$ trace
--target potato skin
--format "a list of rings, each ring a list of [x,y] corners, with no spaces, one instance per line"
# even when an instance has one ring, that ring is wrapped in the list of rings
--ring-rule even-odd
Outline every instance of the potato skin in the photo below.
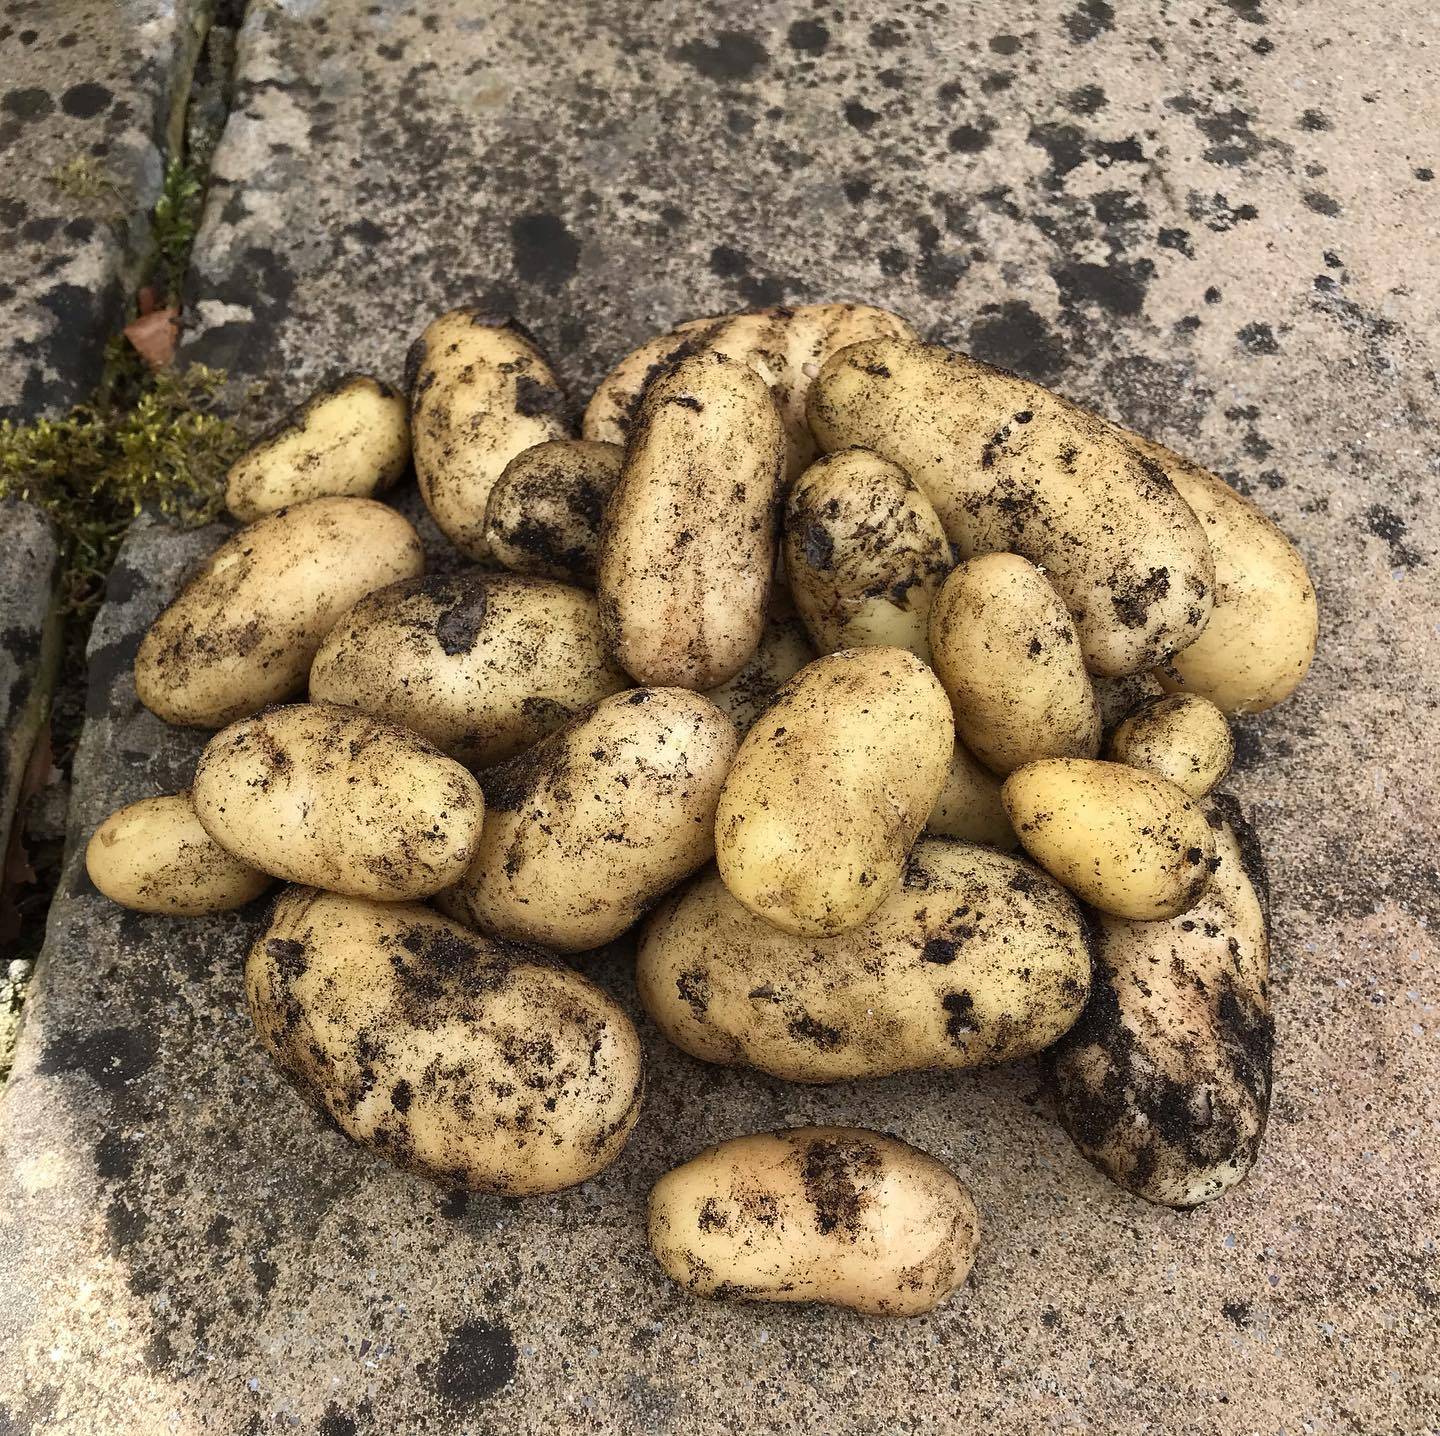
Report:
[[[1021,768],[1007,779],[1001,794],[1015,831],[1028,854],[1058,881],[1099,910],[1141,922],[1177,917],[1194,906],[1209,883],[1215,860],[1214,835],[1201,810],[1175,784],[1120,763],[1078,759],[1050,759]]]
[[[934,667],[952,702],[958,736],[990,770],[1003,775],[1046,757],[1095,757],[1101,740],[1099,712],[1072,618],[1041,571],[1016,554],[985,554],[961,564],[947,578],[930,612],[930,639]]]
[[[690,1056],[725,1065],[749,1066],[791,1082],[834,1082],[927,1070],[956,1070],[1012,1060],[1045,1049],[1074,1024],[1088,995],[1090,967],[1086,928],[1078,904],[1064,889],[1025,862],[977,846],[932,838],[917,842],[902,881],[866,923],[834,938],[800,939],[780,931],[740,906],[712,869],[662,905],[646,922],[635,967],[640,998],[663,1033]]]
[[[744,667],[726,683],[708,692],[706,696],[729,716],[742,736],[774,700],[780,689],[802,668],[816,657],[801,623],[793,617],[778,615],[773,611],[763,630],[759,646]]]
[[[511,458],[491,491],[486,510],[484,536],[492,558],[513,572],[548,577],[585,587],[594,587],[603,510],[619,478],[623,449],[614,444],[565,439],[536,445]]]
[[[202,826],[219,845],[253,866],[288,881],[353,896],[385,900],[424,898],[457,881],[475,852],[485,809],[480,786],[470,773],[409,730],[334,705],[298,704],[273,709],[225,728],[210,740],[198,761],[191,798]]]
[[[1108,737],[1130,712],[1151,699],[1164,696],[1166,690],[1153,672],[1113,677],[1092,676],[1092,685],[1099,708],[1102,730]]]
[[[484,529],[489,494],[510,460],[532,446],[569,436],[571,410],[557,377],[531,335],[512,318],[463,307],[433,319],[411,348],[406,363],[415,466],[420,493],[440,529],[461,552],[478,561],[491,557]]]
[[[1136,449],[1114,426],[1039,386],[939,346],[880,339],[849,347],[829,359],[809,393],[809,421],[822,447],[829,452],[860,444],[901,465],[927,494],[962,559],[997,550],[1018,553],[1042,567],[1076,621],[1088,670],[1110,676],[1150,668],[1199,636],[1210,614],[1215,564],[1199,523],[1159,465]]]
[[[1020,846],[1001,797],[1002,781],[974,757],[963,743],[957,742],[944,786],[926,822],[925,831],[927,835],[986,845],[1008,851]]]
[[[644,1093],[643,1053],[634,1027],[612,998],[582,976],[537,952],[478,936],[419,904],[383,904],[294,887],[278,897],[269,927],[249,952],[244,978],[248,1003],[259,1042],[301,1094],[352,1140],[444,1186],[519,1196],[556,1191],[593,1177],[616,1160],[638,1116]]]
[[[716,815],[716,859],[727,888],[751,912],[786,932],[809,937],[832,936],[865,922],[899,882],[909,853],[946,782],[955,734],[949,703],[932,671],[905,649],[867,647],[821,657],[795,675],[745,736],[722,792]]]
[[[363,498],[319,498],[266,516],[222,543],[147,632],[137,652],[134,674],[138,698],[150,711],[171,724],[216,729],[301,691],[316,651],[337,619],[366,593],[423,572],[424,558],[419,538],[405,518],[383,504]]]
[[[706,690],[725,683],[743,668],[757,649],[764,625],[775,557],[778,488],[783,462],[783,434],[778,413],[764,381],[750,368],[717,352],[684,359],[650,384],[631,432],[620,479],[607,507],[601,535],[597,588],[606,640],[617,661],[642,684]]]
[[[405,401],[393,388],[369,376],[352,373],[321,387],[266,434],[229,469],[226,482],[226,508],[246,523],[290,505],[323,496],[369,497],[390,488],[404,472],[410,460],[410,436]]]
[[[1225,717],[1212,702],[1195,694],[1184,693],[1153,700],[1133,711],[1117,728],[1108,743],[1108,758],[1153,773],[1172,782],[1193,798],[1202,798],[1214,789],[1228,773],[1234,758],[1234,740]]]
[[[211,838],[197,820],[188,792],[142,799],[110,814],[96,829],[85,849],[86,871],[97,889],[110,900],[135,911],[174,916],[196,916],[235,909],[256,898],[271,885],[271,877],[231,855]]]
[[[1266,885],[1253,835],[1233,800],[1222,796],[1204,805],[1215,836],[1218,864],[1209,888],[1184,919],[1136,923],[1101,914],[1096,918],[1095,982],[1085,1014],[1054,1051],[1054,1075],[1061,1121],[1083,1155],[1119,1185],[1151,1202],[1188,1209],[1218,1196],[1244,1178],[1256,1159],[1270,1109],[1273,1033],[1269,1001]]]
[[[648,1227],[651,1249],[666,1275],[692,1294],[706,1298],[828,1303],[875,1316],[916,1316],[934,1309],[966,1281],[978,1244],[980,1218],[968,1190],[943,1164],[902,1141],[853,1127],[804,1127],[733,1139],[710,1148],[661,1177],[650,1194]]]
[[[630,927],[654,900],[712,857],[715,806],[737,746],[731,721],[704,697],[686,690],[640,688],[611,697],[531,749],[486,773],[487,816],[474,859],[448,899],[456,916],[492,935],[537,943],[553,950],[578,953],[607,943]]]
[[[785,507],[783,548],[786,574],[794,601],[815,647],[821,654],[858,646],[885,645],[907,648],[923,661],[929,661],[928,622],[930,606],[954,560],[950,544],[929,501],[900,467],[864,449],[850,449],[826,456],[810,465],[793,485]]]

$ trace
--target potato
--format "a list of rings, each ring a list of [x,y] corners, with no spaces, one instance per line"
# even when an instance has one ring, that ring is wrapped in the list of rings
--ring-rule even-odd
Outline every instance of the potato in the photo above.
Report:
[[[84,858],[90,881],[105,896],[124,907],[143,912],[179,916],[196,916],[238,908],[270,887],[271,877],[238,859],[214,842],[199,823],[187,792],[139,800],[108,815],[90,838]]]
[[[529,332],[512,319],[468,307],[451,311],[434,319],[411,347],[406,364],[415,465],[420,493],[440,529],[465,555],[481,561],[491,556],[485,533],[487,503],[494,485],[512,458],[536,445],[570,435],[569,404],[554,373]]]
[[[1007,779],[1001,792],[1009,817],[1026,851],[1063,885],[1103,912],[1142,921],[1175,917],[1194,906],[1208,884],[1215,860],[1214,836],[1201,810],[1173,783],[1119,763],[1076,759],[1049,759],[1021,768]]]
[[[323,496],[370,496],[389,488],[404,472],[410,457],[410,437],[405,401],[394,389],[368,376],[353,373],[317,389],[306,401],[267,433],[228,470],[225,504],[244,523],[290,505]]]
[[[663,1176],[651,1191],[648,1239],[659,1265],[674,1282],[697,1296],[784,1302],[823,1302],[878,1316],[914,1316],[933,1310],[966,1280],[978,1245],[979,1216],[968,1190],[941,1162],[899,1140],[855,1128],[804,1127],[730,1140],[708,1149]]]
[[[512,458],[492,488],[486,509],[484,539],[494,559],[513,572],[554,578],[583,586],[594,587],[602,513],[619,477],[623,449],[618,445],[566,439],[535,445]]]
[[[1113,677],[1092,676],[1092,686],[1099,707],[1102,731],[1107,735],[1133,710],[1150,699],[1164,695],[1165,689],[1153,672]]]
[[[1273,1033],[1269,1002],[1265,882],[1254,837],[1231,799],[1216,799],[1205,805],[1219,858],[1212,883],[1186,917],[1163,922],[1132,922],[1100,914],[1096,922],[1095,984],[1085,1014],[1055,1050],[1054,1071],[1060,1118],[1081,1152],[1118,1184],[1151,1202],[1185,1209],[1212,1199],[1243,1179],[1256,1160],[1270,1106]]]
[[[690,321],[646,343],[626,357],[598,387],[584,415],[584,437],[621,444],[630,436],[646,386],[669,366],[693,354],[720,353],[754,368],[771,388],[786,428],[787,476],[796,477],[816,455],[815,443],[806,418],[806,395],[820,365],[835,351],[860,340],[881,336],[914,338],[914,331],[901,317],[867,305],[833,303],[774,308]]]
[[[497,763],[526,748],[597,701],[630,686],[630,680],[605,655],[596,602],[591,594],[551,580],[472,571],[397,585],[367,597],[338,622],[316,656],[309,681],[312,701],[343,704],[413,729],[450,756],[475,768]]]
[[[1118,727],[1108,743],[1107,757],[1169,780],[1193,798],[1205,797],[1228,773],[1234,757],[1234,740],[1224,715],[1211,701],[1194,694],[1180,694],[1155,700],[1133,711]]]
[[[716,814],[716,858],[726,886],[747,909],[780,929],[801,936],[831,936],[863,923],[899,883],[908,854],[945,785],[955,737],[949,702],[931,670],[905,649],[863,648],[822,657],[797,673],[744,738],[722,793]]]
[[[337,497],[317,499],[269,514],[222,543],[145,634],[137,652],[134,674],[137,696],[150,711],[171,724],[215,729],[301,691],[316,651],[337,619],[366,593],[423,572],[424,556],[418,535],[403,517],[383,504],[366,499]]]
[[[816,656],[798,619],[776,615],[773,611],[763,630],[759,646],[745,666],[728,682],[708,692],[706,696],[731,718],[739,733],[743,735],[772,702],[783,685]]]
[[[479,848],[451,898],[453,914],[492,935],[538,943],[565,953],[601,946],[624,932],[655,899],[712,857],[714,815],[720,789],[735,754],[736,738],[731,721],[704,697],[685,690],[640,688],[609,698],[588,713],[484,777],[488,808]]]
[[[764,382],[748,366],[709,352],[680,362],[650,386],[631,433],[619,482],[607,507],[601,536],[597,588],[606,640],[620,664],[642,684],[709,690],[733,678],[753,656],[762,635],[775,555],[777,490],[783,461],[783,435],[777,409]]]
[[[457,881],[475,853],[485,808],[479,784],[470,773],[409,730],[335,705],[298,704],[272,709],[223,729],[204,747],[191,788],[195,811],[206,832],[227,851],[275,877],[352,896],[389,900],[426,897]]]
[[[791,490],[785,509],[783,553],[790,591],[815,647],[822,653],[858,646],[885,645],[907,648],[925,662],[930,656],[927,630],[930,605],[953,561],[950,545],[931,504],[902,469],[866,450],[851,449],[820,459],[806,469]]]
[[[955,1070],[1012,1060],[1047,1048],[1075,1022],[1088,994],[1090,965],[1085,924],[1076,900],[1046,876],[1011,856],[934,837],[917,843],[902,881],[866,923],[834,938],[802,939],[780,931],[739,905],[713,870],[664,903],[646,922],[635,969],[641,1001],[664,1034],[691,1057],[726,1065],[748,1066],[792,1082],[836,1082],[924,1070]]]
[[[1015,554],[985,554],[962,564],[947,578],[930,612],[930,638],[934,667],[952,702],[959,739],[991,770],[1003,775],[1046,757],[1095,757],[1101,736],[1099,712],[1072,619],[1046,577],[1032,564]]]
[[[1002,780],[976,760],[963,743],[956,743],[946,781],[925,825],[926,834],[1011,850],[1019,845],[1001,797]]]
[[[588,980],[540,953],[479,937],[421,905],[376,903],[302,888],[286,890],[276,902],[269,928],[250,951],[245,967],[245,990],[259,1042],[303,1096],[352,1140],[445,1186],[517,1196],[556,1191],[591,1178],[617,1159],[638,1116],[643,1098],[643,1052],[633,1025],[612,998]]]
[[[809,394],[809,421],[823,450],[866,446],[905,469],[930,499],[962,559],[998,550],[1018,553],[1042,567],[1076,621],[1086,665],[1094,673],[1113,675],[1146,670],[1198,637],[1210,615],[1215,564],[1200,524],[1157,463],[1140,453],[1113,426],[1043,388],[942,347],[879,338],[841,350],[826,363]]]

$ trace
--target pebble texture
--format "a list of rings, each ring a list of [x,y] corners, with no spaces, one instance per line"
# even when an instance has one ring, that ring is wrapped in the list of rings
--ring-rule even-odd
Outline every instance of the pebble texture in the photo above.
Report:
[[[182,924],[125,915],[88,890],[75,862],[52,918],[47,966],[0,1115],[0,1350],[7,1352],[0,1432],[321,1432],[887,1433],[927,1430],[1414,1434],[1440,1425],[1436,1255],[1437,793],[1434,467],[1437,22],[1426,4],[1381,0],[1325,9],[1270,0],[854,5],[631,6],[427,5],[422,19],[388,6],[253,3],[241,35],[241,81],[196,259],[192,355],[268,382],[272,411],[332,367],[399,376],[405,347],[434,311],[475,299],[516,308],[581,396],[624,349],[677,318],[746,303],[837,296],[894,304],[926,331],[1057,386],[1213,464],[1276,515],[1302,546],[1321,592],[1321,656],[1297,698],[1242,728],[1233,789],[1259,824],[1275,894],[1276,1089],[1269,1139],[1252,1179],[1216,1206],[1185,1215],[1143,1206],[1091,1171],[1058,1128],[1037,1065],[810,1090],[690,1062],[647,1029],[652,1095],[624,1159],[584,1189],[521,1204],[448,1196],[359,1154],[305,1113],[258,1053],[240,1004],[240,960],[260,913]],[[864,1124],[902,1137],[949,1163],[975,1190],[984,1232],[971,1283],[933,1317],[893,1324],[836,1312],[698,1304],[667,1284],[644,1248],[643,1198],[658,1174],[711,1141],[798,1122]],[[145,526],[130,537],[93,645],[92,719],[76,769],[75,838],[116,804],[184,783],[200,736],[167,733],[136,705],[127,668],[142,629],[208,542]],[[626,1004],[634,1001],[625,958],[589,963]]]

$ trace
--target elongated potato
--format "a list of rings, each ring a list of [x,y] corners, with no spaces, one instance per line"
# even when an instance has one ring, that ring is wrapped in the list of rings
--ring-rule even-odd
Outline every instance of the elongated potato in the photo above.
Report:
[[[934,667],[952,702],[959,738],[987,767],[1002,775],[1047,757],[1095,757],[1101,736],[1099,712],[1071,616],[1043,574],[1024,558],[1013,554],[985,554],[963,563],[947,578],[930,612],[930,638]]]
[[[1166,690],[1153,672],[1113,677],[1092,676],[1092,685],[1099,708],[1102,731],[1108,736],[1131,711],[1153,698],[1164,696]]]
[[[1054,1071],[1060,1118],[1081,1152],[1118,1184],[1151,1202],[1185,1209],[1213,1199],[1243,1179],[1256,1161],[1270,1106],[1273,1031],[1269,1003],[1265,883],[1253,834],[1231,799],[1216,799],[1206,805],[1219,859],[1211,885],[1185,917],[1164,922],[1131,922],[1100,914],[1096,922],[1095,985],[1084,1015],[1055,1050]]]
[[[925,831],[928,835],[949,838],[1010,851],[1020,846],[1002,801],[1002,781],[975,758],[963,744],[957,742],[944,786],[926,822]]]
[[[212,738],[201,755],[192,786],[192,802],[204,830],[227,851],[274,877],[353,896],[389,900],[426,897],[457,881],[475,853],[485,809],[479,785],[470,773],[407,729],[332,705],[297,704],[270,710],[226,728]]]
[[[824,1302],[879,1316],[914,1316],[933,1310],[967,1279],[978,1244],[980,1218],[968,1190],[944,1165],[903,1141],[855,1128],[805,1127],[733,1139],[710,1148],[663,1176],[650,1192],[648,1237],[656,1260],[674,1282],[699,1297],[784,1302]]]
[[[86,870],[95,887],[110,900],[135,911],[178,916],[195,916],[234,909],[256,898],[271,885],[271,877],[237,858],[216,843],[198,822],[188,792],[142,799],[110,814],[97,828],[86,847]]]
[[[643,1098],[643,1052],[634,1027],[615,1001],[588,980],[540,953],[477,936],[421,905],[376,903],[300,888],[280,895],[267,930],[249,952],[245,972],[246,995],[259,1042],[303,1096],[352,1140],[447,1187],[516,1195],[551,1192],[587,1180],[616,1160],[638,1116]]]
[[[1173,783],[1119,763],[1074,759],[1052,759],[1031,764],[1008,777],[1001,793],[1014,828],[1027,852],[1058,881],[1101,911],[1143,922],[1179,916],[1194,906],[1207,886],[1216,860],[1213,834],[1201,810]]]
[[[944,691],[929,668],[904,649],[867,647],[822,657],[798,672],[744,738],[717,808],[715,845],[718,867],[727,887],[748,910],[782,930],[801,936],[831,936],[863,923],[899,883],[908,854],[945,785],[954,743],[954,724]]]
[[[535,445],[567,437],[570,430],[568,402],[552,369],[529,333],[513,319],[469,308],[450,311],[433,320],[411,347],[406,364],[415,465],[420,493],[441,531],[465,554],[480,561],[491,556],[484,530],[489,493],[512,458]]]
[[[762,633],[760,644],[744,668],[726,683],[708,692],[706,696],[729,716],[742,736],[773,701],[784,684],[816,656],[798,619],[774,615],[773,611]]]
[[[751,1067],[796,1082],[835,1082],[922,1070],[955,1070],[1012,1060],[1047,1048],[1076,1021],[1089,991],[1090,962],[1084,919],[1071,894],[1026,863],[987,849],[941,839],[922,839],[914,848],[902,882],[865,924],[833,938],[802,939],[780,931],[740,906],[712,870],[663,904],[645,924],[635,972],[641,1000],[663,1033],[684,1051],[703,1061]]]
[[[1116,729],[1107,746],[1108,758],[1153,773],[1172,782],[1193,798],[1204,797],[1221,782],[1234,762],[1234,740],[1223,713],[1207,699],[1194,694],[1183,693],[1151,701],[1132,712]]]
[[[226,506],[238,518],[246,523],[289,505],[324,496],[370,497],[390,487],[404,472],[410,457],[410,437],[405,401],[395,390],[367,375],[351,374],[317,389],[306,401],[266,434],[229,469],[226,482]]]
[[[809,466],[792,487],[785,509],[783,550],[786,574],[797,609],[818,652],[827,653],[850,647],[885,645],[905,648],[929,662],[928,621],[930,606],[953,562],[950,544],[928,499],[899,467],[864,449],[853,449],[830,455]]]
[[[707,690],[725,683],[744,667],[760,644],[774,565],[778,488],[783,460],[783,435],[777,409],[764,382],[749,368],[716,352],[683,360],[650,386],[630,436],[619,483],[605,511],[596,586],[607,643],[622,666],[643,684]]]
[[[366,593],[423,572],[423,553],[417,533],[403,517],[385,505],[364,498],[320,498],[270,514],[236,533],[216,550],[144,636],[135,661],[136,694],[151,712],[171,723],[214,729],[301,691],[314,656],[336,620]]]
[[[704,697],[686,690],[641,688],[609,698],[559,732],[484,776],[488,807],[481,842],[463,879],[447,898],[455,915],[492,935],[534,942],[565,953],[604,945],[630,927],[653,901],[712,857],[715,806],[737,745],[731,721]]]
[[[554,578],[582,586],[594,587],[602,514],[619,476],[623,451],[619,445],[566,439],[535,445],[512,458],[491,490],[485,517],[485,541],[494,559],[513,572]]]
[[[342,704],[411,728],[454,758],[476,768],[498,763],[529,746],[595,702],[630,685],[629,679],[605,655],[596,600],[585,591],[550,580],[473,571],[396,585],[368,596],[336,624],[311,666],[310,695],[313,701]]]
[[[1215,566],[1200,524],[1158,464],[1137,450],[1114,426],[1035,384],[938,346],[880,338],[842,350],[827,362],[809,393],[809,421],[822,448],[829,452],[860,444],[901,465],[927,494],[962,558],[995,551],[1017,552],[1043,568],[1074,618],[1089,671],[1112,676],[1151,668],[1202,633],[1211,609]]]

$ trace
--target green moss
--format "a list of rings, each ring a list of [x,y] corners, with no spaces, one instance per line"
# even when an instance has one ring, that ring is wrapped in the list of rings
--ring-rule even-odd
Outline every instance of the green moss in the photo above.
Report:
[[[178,305],[182,287],[203,204],[205,186],[202,172],[187,161],[175,158],[167,165],[162,193],[153,211],[153,234],[156,251],[156,273],[163,286],[167,302]]]
[[[121,193],[121,185],[93,156],[78,152],[72,158],[56,167],[48,177],[49,183],[64,194],[80,200],[119,200]]]

